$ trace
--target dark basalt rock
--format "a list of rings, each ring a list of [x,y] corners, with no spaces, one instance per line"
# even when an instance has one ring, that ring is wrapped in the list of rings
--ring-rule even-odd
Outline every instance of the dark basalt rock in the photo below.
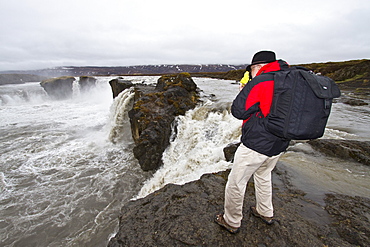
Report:
[[[370,200],[362,197],[352,197],[345,195],[340,195],[328,194],[325,199],[326,204],[325,208],[327,212],[335,218],[332,224],[334,226],[340,237],[344,239],[349,243],[355,246],[369,246],[370,240],[370,225],[368,213],[370,208]]]
[[[215,174],[205,174],[198,180],[182,185],[169,184],[144,198],[129,202],[123,206],[119,220],[119,229],[116,235],[109,242],[108,247],[129,246],[283,246],[370,246],[369,233],[370,225],[368,215],[370,208],[370,198],[344,196],[335,194],[327,194],[325,200],[325,207],[316,202],[307,199],[304,192],[297,189],[290,183],[290,178],[287,171],[279,162],[273,173],[273,198],[276,223],[272,225],[267,225],[257,218],[250,215],[249,206],[256,204],[252,179],[247,188],[243,210],[243,218],[240,233],[233,235],[213,222],[215,214],[223,212],[224,190],[227,181],[228,171]]]
[[[241,143],[242,142],[234,142],[236,143],[231,143],[226,146],[223,150],[225,159],[227,161],[232,161],[234,160],[234,156],[237,149]]]
[[[116,79],[112,79],[114,80],[109,81],[109,83],[111,87],[113,95],[113,98],[117,97],[119,93],[120,93],[126,89],[132,87],[134,85],[131,81],[127,80],[123,80],[118,78]]]
[[[314,149],[323,153],[330,156],[350,160],[354,160],[361,163],[366,165],[370,165],[370,141],[343,140],[331,139],[319,139],[313,140],[308,142]]]
[[[140,165],[144,171],[154,170],[160,167],[162,163],[162,154],[169,144],[172,128],[172,124],[176,116],[180,115],[184,115],[187,110],[194,108],[198,100],[197,86],[193,81],[188,73],[181,73],[177,75],[162,76],[158,81],[156,88],[142,85],[135,86],[134,104],[133,109],[129,111],[132,135],[135,142],[135,146],[133,150],[135,156],[139,161]]]
[[[349,98],[346,99],[345,100],[344,98],[343,103],[346,104],[353,106],[360,106],[367,105],[369,104],[365,102],[365,101],[357,99]]]
[[[43,80],[40,84],[51,98],[59,100],[68,98],[72,97],[73,91],[73,83],[75,80],[75,78],[70,76],[66,76],[62,77],[54,78],[51,79]]]

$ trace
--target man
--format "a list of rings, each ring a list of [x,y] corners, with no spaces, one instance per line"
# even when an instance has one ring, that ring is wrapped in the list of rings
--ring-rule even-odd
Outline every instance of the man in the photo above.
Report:
[[[252,214],[260,219],[267,224],[274,223],[273,214],[271,172],[274,168],[281,153],[285,151],[288,146],[289,141],[278,137],[265,130],[263,118],[269,114],[272,102],[274,83],[274,77],[272,71],[286,70],[289,66],[284,60],[276,60],[276,56],[274,52],[270,51],[260,51],[254,55],[251,63],[247,68],[251,74],[252,80],[248,82],[234,100],[232,106],[231,111],[234,117],[243,120],[241,143],[235,154],[233,167],[229,175],[225,190],[224,214],[216,215],[215,222],[224,227],[230,232],[234,233],[238,232],[241,224],[243,201],[247,183],[251,176],[254,176],[256,200],[256,206],[250,207]]]

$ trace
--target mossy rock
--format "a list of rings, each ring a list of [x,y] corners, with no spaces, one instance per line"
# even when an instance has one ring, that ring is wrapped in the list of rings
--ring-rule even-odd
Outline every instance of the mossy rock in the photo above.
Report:
[[[65,81],[70,81],[68,82],[73,81],[71,82],[75,81],[75,77],[69,76],[61,76],[63,77],[51,78],[41,81],[41,85],[51,84],[53,83],[57,83]]]
[[[148,90],[148,87],[140,86],[135,86],[135,95],[133,108],[129,112],[132,134],[135,143],[134,154],[143,170],[156,170],[161,164],[162,153],[169,144],[172,128],[172,124],[176,116],[185,114],[187,110],[191,109],[195,107],[199,98],[196,85],[188,73],[181,73],[176,75],[167,75],[159,78],[157,85],[153,90]]]

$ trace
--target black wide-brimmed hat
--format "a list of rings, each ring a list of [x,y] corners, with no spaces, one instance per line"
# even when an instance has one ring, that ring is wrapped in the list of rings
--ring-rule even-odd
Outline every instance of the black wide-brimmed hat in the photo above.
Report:
[[[268,63],[276,61],[276,56],[274,52],[270,51],[259,51],[253,56],[251,64],[247,66],[246,70],[250,71],[252,65],[264,63]]]

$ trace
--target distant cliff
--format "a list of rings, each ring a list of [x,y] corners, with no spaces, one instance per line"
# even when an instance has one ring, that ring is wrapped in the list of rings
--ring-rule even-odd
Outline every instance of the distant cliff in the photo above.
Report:
[[[13,81],[18,81],[13,83],[22,83],[22,79],[16,79],[15,74],[31,74],[34,76],[55,77],[66,76],[96,76],[101,75],[105,76],[112,75],[157,75],[176,74],[184,72],[190,73],[192,77],[206,77],[233,80],[239,80],[243,77],[247,64],[239,65],[217,64],[206,65],[151,65],[131,66],[109,67],[99,67],[95,66],[75,67],[76,66],[50,68],[38,70],[18,71],[4,71],[0,72],[0,86],[5,73],[13,74]],[[359,88],[369,88],[370,74],[370,59],[363,59],[361,60],[355,60],[340,62],[312,63],[308,64],[299,64],[299,66],[303,66],[323,75],[330,77],[338,83],[342,89],[348,88],[352,89]],[[23,75],[29,78],[30,75]],[[44,79],[34,81],[40,81]]]
[[[0,73],[27,74],[31,74],[44,76],[49,77],[74,76],[96,76],[101,75],[105,76],[112,75],[159,75],[180,73],[184,72],[193,73],[226,72],[232,70],[237,70],[242,69],[246,67],[246,65],[213,64],[208,64],[204,65],[150,65],[128,66],[124,66],[110,67],[106,66],[102,67],[94,66],[87,66],[83,67],[71,66],[50,68],[38,70],[18,71],[5,71]]]

